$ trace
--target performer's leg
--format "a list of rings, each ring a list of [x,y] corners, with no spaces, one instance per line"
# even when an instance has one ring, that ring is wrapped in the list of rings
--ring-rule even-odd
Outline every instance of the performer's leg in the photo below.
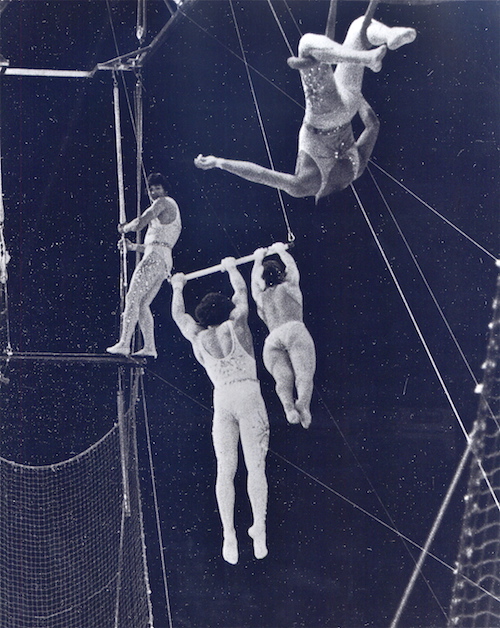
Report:
[[[301,423],[304,428],[308,428],[311,422],[310,404],[312,396],[314,384],[313,380],[316,367],[316,359],[315,348],[313,340],[306,328],[304,326],[300,332],[297,326],[294,330],[293,339],[289,347],[289,354],[295,375],[295,385],[297,392],[297,398],[295,406],[299,413]]]
[[[118,343],[106,349],[107,352],[115,354],[129,355],[131,341],[139,316],[140,303],[151,286],[149,275],[146,265],[147,258],[143,258],[134,271],[126,297],[125,302],[125,308],[122,317],[122,326],[121,335]]]
[[[143,337],[144,345],[142,349],[132,354],[135,356],[150,356],[156,358],[157,354],[155,341],[154,326],[154,319],[150,307],[152,302],[158,293],[165,279],[163,264],[155,279],[152,279],[150,291],[146,294],[140,304],[139,315],[139,326]]]
[[[263,167],[252,162],[226,159],[217,157],[211,155],[207,156],[198,155],[194,162],[197,167],[204,170],[219,168],[236,175],[246,180],[282,190],[293,197],[300,198],[314,195],[319,188],[320,180],[319,172],[313,162],[308,168],[297,171],[293,175],[276,171]]]
[[[378,47],[374,50],[384,50],[385,46],[392,50],[412,41],[416,38],[416,31],[412,28],[388,27],[379,22],[372,20],[367,28],[366,37],[363,37],[362,30],[364,17],[362,16],[353,21],[348,30],[343,46],[352,50],[363,51],[367,51],[367,43]],[[343,62],[338,65],[335,70],[335,77],[338,84],[348,89],[352,92],[361,92],[363,77],[363,67],[358,64],[350,62]],[[380,64],[377,70],[380,70],[384,52],[379,60]],[[373,52],[372,49],[367,52]]]
[[[386,52],[385,48],[382,46],[376,49],[367,49],[364,47],[350,45],[349,33],[344,44],[340,44],[330,39],[325,35],[308,33],[303,35],[299,43],[298,52],[298,59],[304,59],[311,58],[323,63],[332,64],[347,63],[360,66],[361,72],[365,65],[377,73],[381,68],[382,60]],[[352,29],[351,40],[355,29],[359,35],[361,21],[360,25],[356,23],[356,27]],[[288,64],[292,67],[294,67],[293,61],[289,59]],[[300,64],[296,67],[300,70]]]
[[[404,27],[389,27],[373,19],[369,24],[366,34],[370,43],[375,46],[386,44],[390,50],[394,50],[404,45],[411,43],[415,40],[417,33],[414,28]]]
[[[213,443],[217,461],[216,497],[223,530],[223,544],[222,553],[224,560],[235,565],[238,561],[238,548],[234,523],[234,506],[235,500],[234,477],[237,469],[238,455],[239,428],[236,422],[231,416],[218,412],[216,403],[215,405],[212,433]]]
[[[240,418],[240,431],[243,453],[248,473],[247,484],[247,489],[253,515],[253,523],[247,532],[253,540],[254,554],[257,559],[263,559],[268,554],[266,539],[266,520],[268,489],[267,480],[265,472],[265,461],[268,449],[269,439],[269,427],[267,414],[264,403],[259,392],[259,398],[251,396],[249,407],[244,409],[246,416]]]
[[[263,359],[265,367],[273,377],[275,381],[276,392],[283,406],[288,422],[292,424],[296,424],[300,422],[300,416],[295,406],[294,395],[294,386],[295,378],[293,368],[287,353],[284,349],[278,348],[269,343],[265,343],[263,353]]]

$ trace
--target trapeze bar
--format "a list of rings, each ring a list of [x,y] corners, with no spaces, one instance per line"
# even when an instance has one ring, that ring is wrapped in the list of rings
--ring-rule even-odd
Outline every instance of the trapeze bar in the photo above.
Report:
[[[221,272],[224,270],[221,264],[219,264],[203,269],[196,271],[191,272],[185,275],[186,280],[197,279],[217,272]],[[255,255],[253,252],[252,254],[236,259],[235,262],[237,266],[240,265],[251,262],[255,260]],[[274,245],[272,245],[266,249],[266,255],[271,255],[276,251],[272,250]],[[290,244],[285,244],[286,248],[290,248]]]
[[[15,68],[9,67],[4,70],[4,75],[28,76],[41,77],[50,77],[73,78],[85,78],[92,77],[94,73],[93,71],[63,70],[41,69],[35,69]]]
[[[128,365],[132,367],[137,366],[142,366],[147,363],[145,358],[137,358],[129,356],[102,354],[68,353],[30,352],[14,352],[14,353],[0,355],[0,360],[7,361],[27,361],[50,362],[97,363],[114,364],[118,366]]]

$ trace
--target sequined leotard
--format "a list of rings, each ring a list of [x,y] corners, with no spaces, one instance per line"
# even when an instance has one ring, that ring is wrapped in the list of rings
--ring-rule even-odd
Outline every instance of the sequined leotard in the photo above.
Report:
[[[173,221],[165,225],[156,217],[152,219],[148,226],[144,241],[146,256],[153,252],[163,259],[167,267],[167,272],[170,272],[172,265],[172,249],[178,240],[182,227],[181,223],[180,212],[176,208],[176,215]]]
[[[203,333],[198,335],[193,346],[197,358],[204,366],[208,375],[214,386],[213,401],[214,405],[213,428],[214,432],[229,422],[237,422],[240,426],[244,422],[246,430],[251,430],[254,436],[266,450],[269,434],[269,427],[267,413],[262,396],[259,382],[257,378],[256,361],[243,347],[237,337],[232,319],[221,324],[227,326],[231,335],[231,349],[227,355],[221,358],[216,358],[210,354],[202,343]]]
[[[299,134],[298,151],[303,152],[310,156],[316,164],[321,174],[321,185],[316,195],[316,200],[329,194],[332,190],[329,184],[330,174],[337,164],[337,160],[348,159],[351,164],[353,173],[352,180],[356,179],[359,175],[360,161],[350,121],[339,124],[337,111],[332,111],[331,102],[338,99],[338,94],[331,65],[322,63],[318,63],[309,68],[300,71],[306,102],[306,114]]]

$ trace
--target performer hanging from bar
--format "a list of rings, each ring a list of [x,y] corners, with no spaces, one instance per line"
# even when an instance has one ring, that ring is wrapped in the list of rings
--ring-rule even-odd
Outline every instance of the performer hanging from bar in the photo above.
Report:
[[[314,342],[303,322],[303,299],[299,284],[300,276],[295,261],[283,243],[277,243],[268,249],[260,248],[255,251],[255,260],[252,271],[251,284],[252,295],[257,305],[257,312],[268,328],[270,332],[264,343],[263,358],[264,364],[276,382],[276,391],[282,403],[288,422],[294,424],[301,423],[304,428],[308,428],[311,422],[310,404],[314,385],[313,381],[316,365],[316,358]],[[264,260],[265,256],[277,252],[283,264],[275,260]],[[294,389],[297,395],[294,400]]]
[[[413,28],[389,27],[372,19],[365,33],[363,26],[364,18],[360,17],[351,24],[343,44],[339,44],[325,35],[308,33],[299,40],[298,57],[288,58],[289,67],[300,71],[305,100],[305,114],[298,138],[298,154],[294,174],[287,174],[263,167],[251,162],[199,155],[195,160],[195,165],[203,170],[219,168],[248,180],[285,191],[292,197],[315,196],[316,200],[335,192],[343,190],[363,173],[373,150],[379,131],[379,122],[377,116],[362,95],[362,83],[365,66],[377,73],[382,69],[382,61],[388,49],[394,50],[415,40],[416,32]],[[365,127],[358,139],[354,138],[351,122],[357,113]]]
[[[169,278],[173,265],[172,250],[178,239],[181,231],[181,219],[178,204],[167,194],[165,178],[160,173],[153,173],[148,178],[148,190],[152,204],[137,218],[127,223],[118,226],[118,231],[123,234],[148,228],[143,244],[136,244],[125,238],[121,239],[120,246],[126,246],[128,251],[138,251],[145,254],[134,271],[126,297],[122,321],[121,335],[118,343],[106,349],[111,354],[129,355],[131,351],[130,346],[137,322],[141,331],[144,343],[143,348],[133,354],[135,356],[150,356],[156,358],[157,354],[154,331],[154,321],[150,306],[165,279]]]
[[[248,475],[247,488],[253,515],[253,524],[247,532],[253,540],[254,554],[258,560],[267,556],[266,535],[267,486],[265,466],[269,437],[269,426],[266,408],[262,397],[257,374],[252,337],[248,324],[248,301],[246,283],[236,267],[234,258],[225,258],[221,263],[223,270],[227,271],[234,293],[231,299],[219,293],[209,293],[201,301],[195,311],[195,321],[185,310],[183,289],[187,280],[185,275],[178,273],[172,277],[171,284],[173,289],[172,316],[184,336],[191,342],[195,357],[205,369],[214,387],[213,398],[214,409],[212,434],[217,463],[216,496],[223,529],[222,557],[229,563],[236,564],[238,560],[238,546],[234,523],[234,510],[235,498],[234,479],[238,461],[238,443],[240,439]]]

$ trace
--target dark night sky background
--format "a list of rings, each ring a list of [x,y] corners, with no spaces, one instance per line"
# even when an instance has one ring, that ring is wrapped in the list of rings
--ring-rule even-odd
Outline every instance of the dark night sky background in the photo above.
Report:
[[[258,363],[272,428],[269,458],[268,558],[255,562],[245,532],[250,520],[242,468],[237,476],[240,561],[234,568],[220,558],[220,526],[214,495],[215,462],[211,441],[211,386],[170,317],[170,290],[166,284],[154,303],[159,359],[146,368],[146,387],[174,627],[195,628],[381,627],[390,623],[414,564],[398,536],[331,490],[384,521],[423,545],[466,442],[350,189],[322,200],[284,198],[296,241],[294,255],[301,271],[306,322],[317,344],[318,364],[311,430],[286,425],[268,375]],[[117,231],[118,213],[111,74],[98,71],[92,79],[1,78],[1,131],[6,240],[12,259],[9,268],[10,333],[14,351],[101,353],[116,340],[119,318]],[[498,253],[498,120],[499,2],[453,1],[436,4],[380,4],[375,17],[388,24],[412,25],[419,31],[415,44],[387,54],[380,74],[365,72],[365,96],[379,116],[382,128],[372,159],[493,255]],[[186,272],[211,265],[227,255],[241,256],[287,236],[276,192],[218,171],[200,172],[192,164],[198,152],[268,163],[243,63],[233,53],[240,54],[228,1],[198,0],[174,26],[164,44],[144,66],[145,170],[165,172],[181,209],[184,228],[174,253],[175,268]],[[27,464],[57,463],[86,448],[107,432],[115,420],[116,371],[115,367],[13,363],[8,372],[12,384],[2,389],[0,455]],[[480,376],[497,270],[491,258],[374,167],[374,174],[478,380]],[[0,19],[0,51],[14,67],[88,69],[117,55],[105,1],[13,1]],[[265,0],[234,0],[249,64],[268,79],[252,74],[276,169],[293,171],[303,100],[299,76],[285,65],[288,51]],[[474,385],[368,173],[355,184],[467,429],[477,414]],[[400,625],[417,628],[445,626],[452,581],[451,571],[430,557],[423,568],[433,594],[420,578]],[[143,430],[138,429],[155,626],[167,627]],[[458,547],[465,477],[431,551],[452,566]],[[135,49],[136,2],[109,0],[120,54]],[[329,3],[322,0],[290,0],[289,5],[302,31],[323,32]],[[135,213],[135,143],[124,99],[122,123],[129,218]],[[209,289],[230,290],[224,277],[216,275],[187,286],[188,308]],[[343,1],[338,6],[337,38],[342,38],[351,20],[363,12],[367,3]],[[164,1],[153,0],[148,3],[149,42],[170,16]],[[300,36],[282,1],[274,3],[294,50]],[[252,309],[250,320],[259,356],[266,333]],[[128,72],[125,79],[131,95],[135,78]]]

